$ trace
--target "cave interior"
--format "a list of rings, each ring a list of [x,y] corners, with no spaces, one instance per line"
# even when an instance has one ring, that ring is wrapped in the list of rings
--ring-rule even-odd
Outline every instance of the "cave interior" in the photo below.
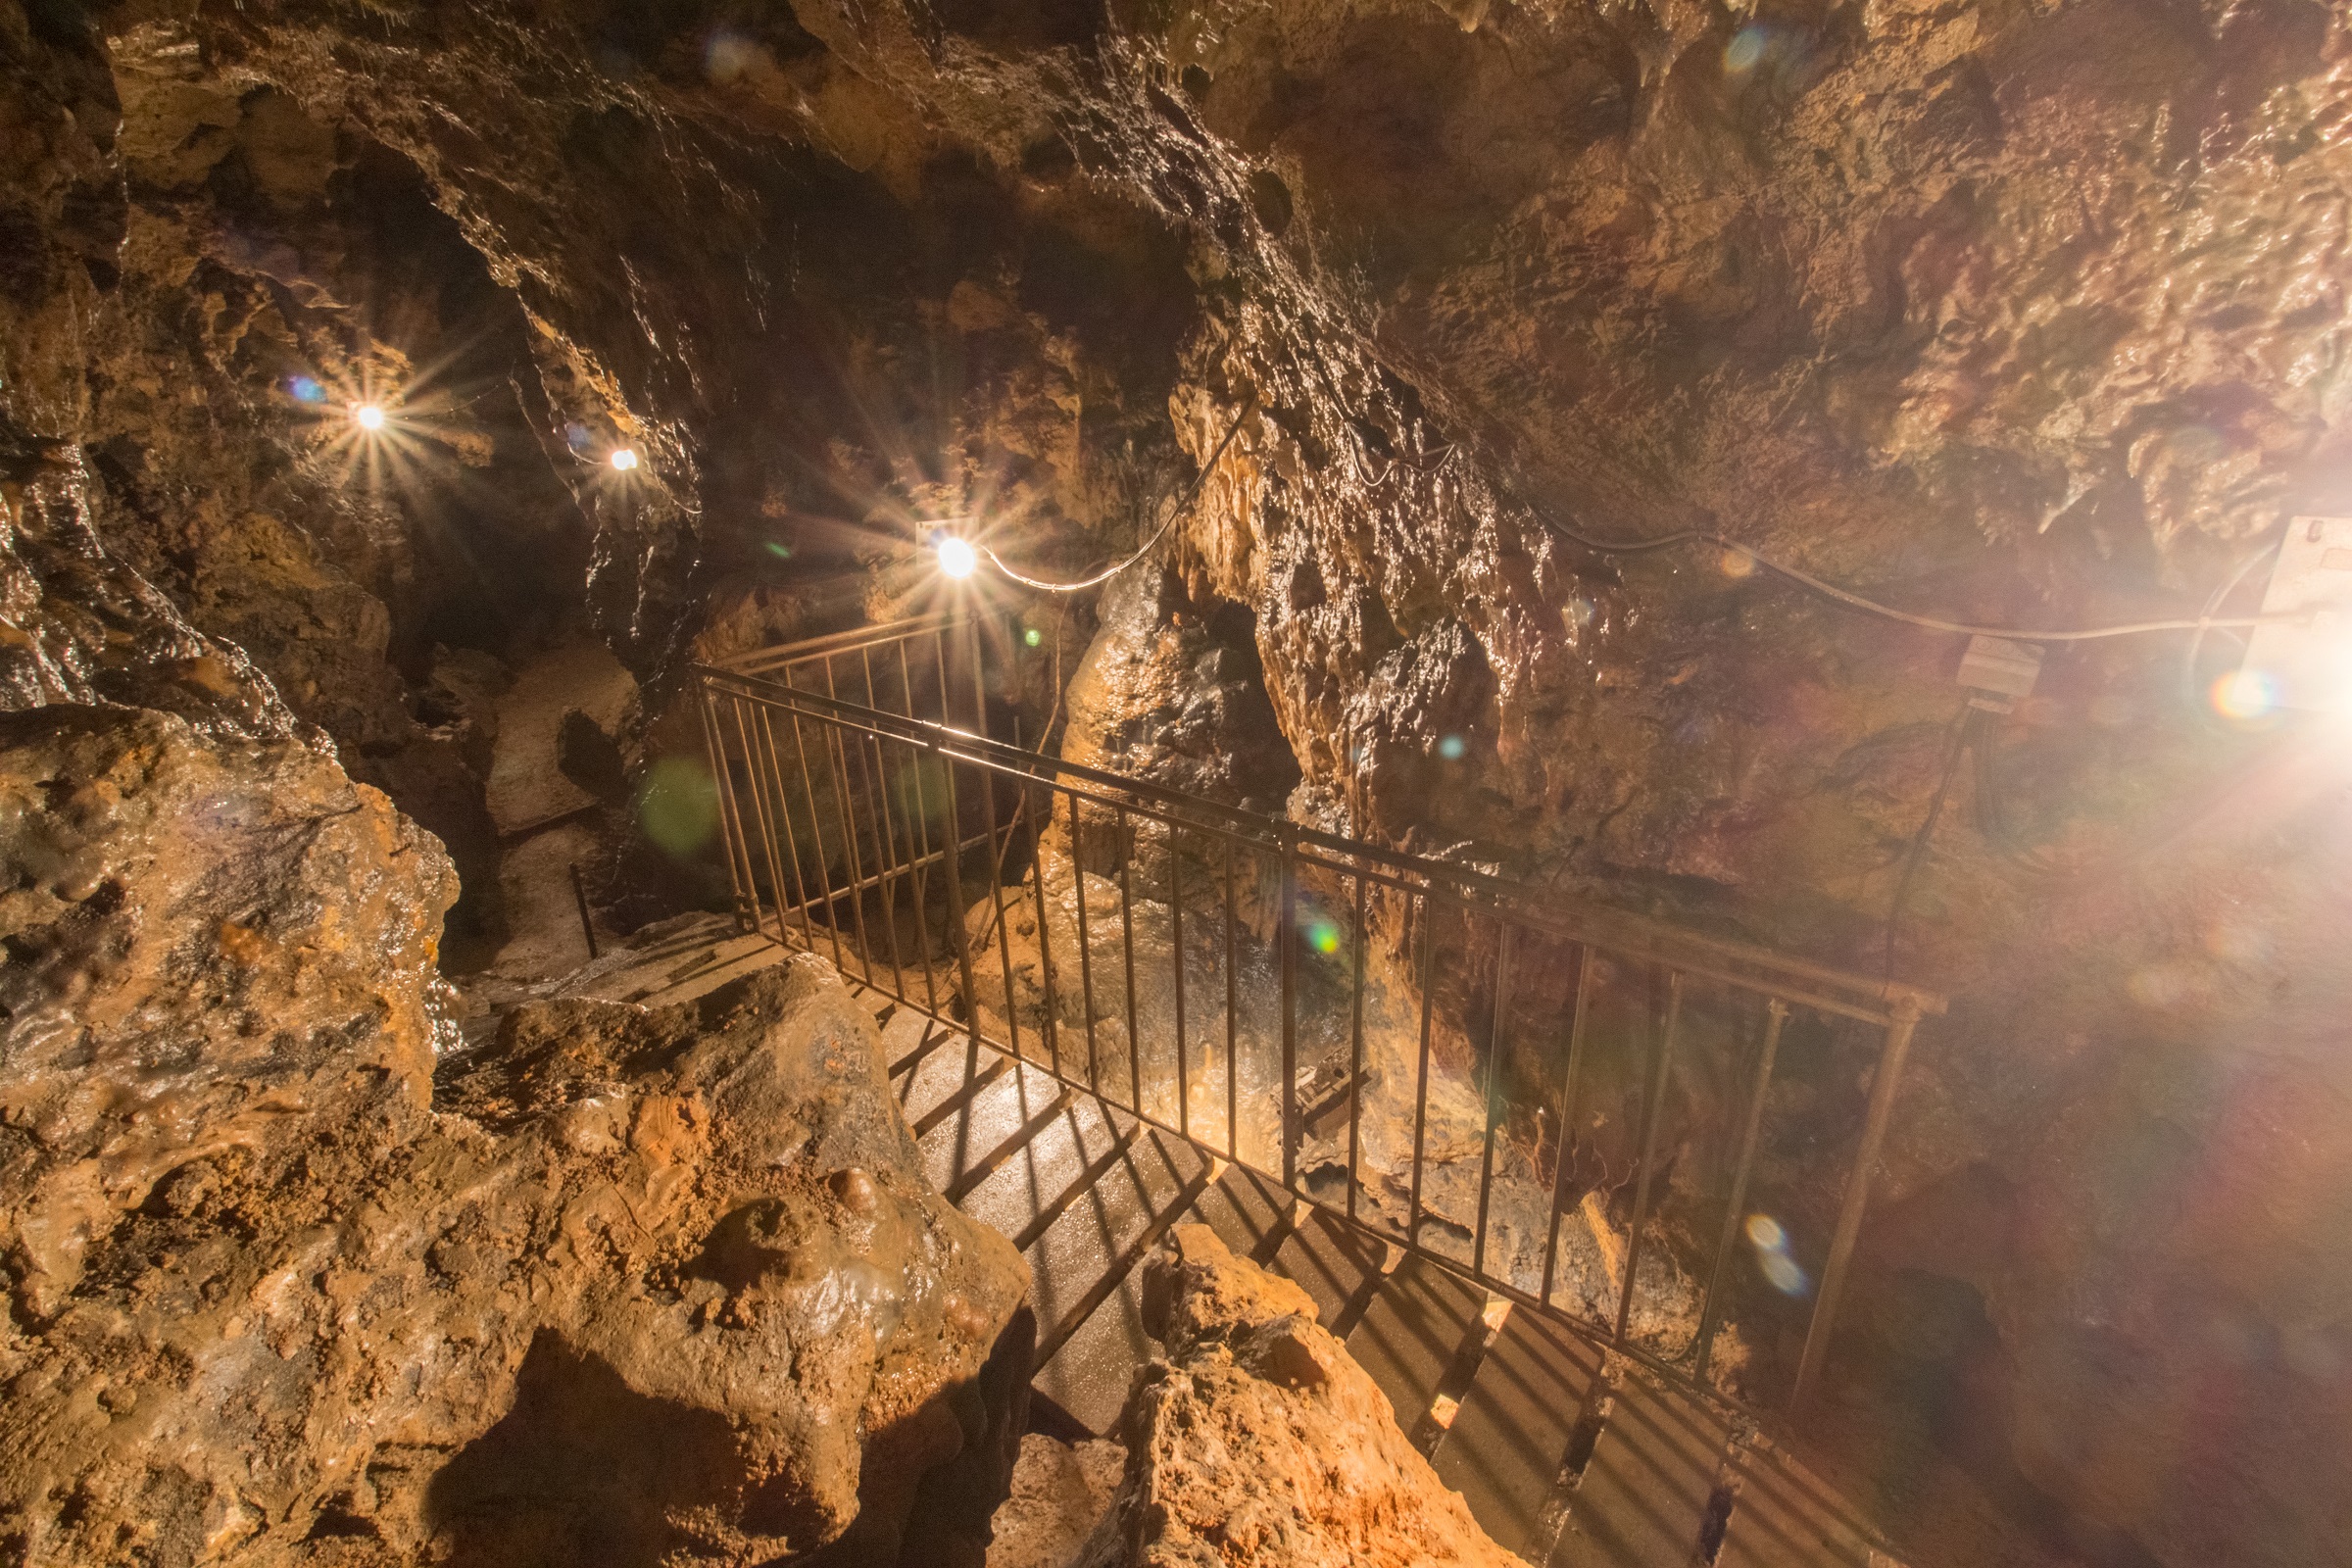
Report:
[[[0,1557],[54,1565],[1406,1563],[2285,1568],[2352,1559],[2352,12],[2294,0],[0,0]],[[1643,1399],[1708,1432],[1685,1481],[1623,1479]],[[1614,1533],[1611,1511],[1689,1506],[1689,1532]],[[1318,1284],[1287,1258],[1321,1236],[1355,1273]],[[1425,1369],[1383,1336],[1444,1318]]]

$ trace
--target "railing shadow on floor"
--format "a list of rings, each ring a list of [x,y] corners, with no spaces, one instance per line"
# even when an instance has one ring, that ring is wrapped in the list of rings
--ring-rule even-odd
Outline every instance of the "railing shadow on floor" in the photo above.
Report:
[[[1915,1027],[1943,998],[1503,881],[1473,868],[1355,842],[1044,755],[1006,742],[1022,644],[1009,623],[939,614],[765,651],[695,669],[729,877],[743,926],[831,957],[845,975],[1324,1209],[1735,1408],[1799,1410],[1816,1390]],[[1829,1177],[1838,1198],[1817,1216],[1749,1212],[1758,1163],[1820,1157],[1774,1147],[1774,1089],[1815,1101],[1807,1137],[1819,1137],[1821,1083],[1848,1086],[1851,1138]],[[1766,1352],[1802,1324],[1794,1370]],[[1735,1315],[1756,1343],[1720,1354]]]

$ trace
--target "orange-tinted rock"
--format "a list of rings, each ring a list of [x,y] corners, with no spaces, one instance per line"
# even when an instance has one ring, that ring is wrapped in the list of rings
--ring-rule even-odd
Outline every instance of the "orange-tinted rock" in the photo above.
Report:
[[[1516,1568],[1519,1560],[1493,1543],[1398,1429],[1388,1399],[1333,1335],[1316,1323],[1313,1303],[1297,1285],[1234,1256],[1206,1226],[1178,1226],[1145,1267],[1146,1325],[1166,1344],[1168,1358],[1141,1371],[1120,1427],[1129,1453],[1118,1496],[1080,1560],[1089,1568],[1226,1562],[1281,1564],[1288,1568],[1457,1564]]]

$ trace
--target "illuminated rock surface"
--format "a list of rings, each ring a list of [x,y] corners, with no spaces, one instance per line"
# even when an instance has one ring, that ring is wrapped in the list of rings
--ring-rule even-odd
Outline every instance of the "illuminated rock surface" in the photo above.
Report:
[[[844,1560],[936,1562],[978,1551],[1017,1446],[1028,1352],[1024,1269],[1004,1239],[965,1219],[929,1189],[884,1082],[871,1021],[813,959],[788,965],[668,1012],[582,1001],[526,1005],[482,1052],[435,1063],[434,930],[454,880],[433,843],[323,759],[290,743],[210,742],[160,714],[58,706],[0,719],[1,857],[29,873],[0,913],[9,947],[1,1226],[16,1291],[0,1351],[0,1536],[25,1563],[743,1561],[840,1541]]]
[[[1205,1226],[1181,1226],[1146,1265],[1147,1330],[1165,1343],[1168,1359],[1142,1370],[1119,1433],[1128,1449],[1126,1472],[1109,1513],[1077,1561],[1089,1568],[1233,1561],[1321,1565],[1468,1564],[1506,1568],[1520,1560],[1493,1543],[1397,1428],[1387,1398],[1334,1337],[1315,1322],[1315,1305],[1298,1286],[1235,1257]]]

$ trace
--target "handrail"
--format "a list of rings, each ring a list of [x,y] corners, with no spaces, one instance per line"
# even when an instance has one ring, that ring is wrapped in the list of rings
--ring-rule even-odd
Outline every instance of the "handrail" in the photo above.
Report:
[[[893,731],[909,743],[952,749],[957,760],[1019,771],[1047,780],[1069,776],[1222,821],[1186,820],[1184,826],[1234,835],[1263,850],[1313,849],[1477,891],[1512,906],[1512,915],[1563,940],[1641,948],[1647,956],[1669,960],[1675,947],[1711,952],[1732,962],[1853,993],[1895,1008],[1908,1005],[1922,1015],[1942,1015],[1949,1005],[1944,995],[1897,981],[1861,975],[1780,954],[1756,945],[1698,933],[1633,912],[1596,905],[1566,914],[1538,901],[1556,897],[1469,867],[1346,838],[1113,772],[998,742],[965,729],[893,713],[715,665],[696,664],[691,670],[707,680],[741,683],[746,695],[793,701]],[[1863,1021],[1887,1024],[1893,1013],[1856,1007],[1851,1002],[1815,997],[1808,1000]],[[1315,862],[1353,875],[1360,866],[1320,858]]]
[[[1525,886],[1466,865],[1371,845],[1013,745],[945,719],[997,723],[1016,682],[990,679],[991,660],[1020,659],[1019,638],[984,640],[967,618],[943,612],[694,666],[730,878],[747,924],[814,950],[820,936],[877,991],[1285,1188],[1290,1194],[1591,1335],[1710,1398],[1740,1404],[1706,1375],[1784,1028],[1796,1008],[1881,1030],[1880,1049],[1788,1400],[1800,1408],[1819,1382],[1908,1050],[1920,1018],[1946,1010],[1942,995]],[[1738,1046],[1745,1010],[1762,1042],[1741,1080],[1739,1152],[1695,1302],[1694,1368],[1674,1365],[1632,1329],[1652,1215],[1675,1192],[1655,1180],[1676,1144],[1660,1140],[1682,1034]],[[1587,1057],[1644,1039],[1630,1222],[1610,1284],[1614,1313],[1578,1315],[1592,1278],[1554,1298],[1565,1218],[1575,1218],[1569,1148],[1583,1149]],[[1401,897],[1397,956],[1418,977],[1383,979],[1391,1052],[1403,1051],[1396,986],[1419,1012],[1419,1049],[1368,1072],[1365,953],[1375,933],[1366,895],[1376,887]],[[1306,949],[1303,916],[1352,907],[1344,1043],[1328,1009],[1317,1017],[1338,1079],[1302,1078],[1300,991],[1344,984]],[[1424,1174],[1466,1156],[1428,1148],[1433,1087],[1445,1078],[1486,1102],[1473,1225],[1455,1196],[1425,1192]],[[1250,1135],[1262,1149],[1279,1140],[1278,1172],[1244,1150],[1237,865],[1246,860],[1260,897],[1279,889],[1271,928],[1250,927]],[[1344,1206],[1309,1192],[1298,1156],[1342,1099],[1348,1107]],[[1211,949],[1222,929],[1223,1047],[1187,1024],[1187,971],[1220,968]],[[1388,1152],[1366,1158],[1364,1111],[1411,1089],[1410,1200],[1393,1120]],[[1138,1005],[1138,885],[1163,911],[1148,956],[1164,967],[1147,1030]],[[1472,1053],[1468,1069],[1433,1054],[1443,922],[1458,918],[1459,945],[1444,948],[1447,1038]],[[1507,1191],[1522,1223],[1490,1267],[1491,1202]],[[1091,891],[1082,841],[1108,834],[1117,868]],[[1005,910],[1035,900],[1016,965]],[[1536,1074],[1537,1099],[1511,1102],[1505,1066]],[[1041,834],[1067,833],[1050,896]],[[1458,1257],[1424,1233],[1430,1223],[1468,1229]],[[1507,1125],[1534,1176],[1497,1164]],[[1615,990],[1604,1040],[1588,1048],[1591,1017]],[[1725,987],[1704,1007],[1684,1005],[1690,981]],[[1359,1193],[1390,1208],[1383,1227],[1357,1217]],[[1528,990],[1529,944],[1544,944],[1533,961],[1553,985]],[[795,683],[794,671],[821,662],[824,691]],[[1653,1005],[1625,993],[1663,984],[1663,1024]],[[839,695],[843,657],[865,704]],[[1668,1303],[1690,1285],[1668,1257]],[[1341,1170],[1337,1152],[1320,1150],[1312,1171]],[[1524,1225],[1548,1205],[1547,1233],[1530,1237]],[[1611,1182],[1581,1177],[1585,1200]],[[1089,906],[1114,892],[1115,915]],[[1209,945],[1185,940],[1196,919]],[[1573,970],[1572,1002],[1555,988]]]

